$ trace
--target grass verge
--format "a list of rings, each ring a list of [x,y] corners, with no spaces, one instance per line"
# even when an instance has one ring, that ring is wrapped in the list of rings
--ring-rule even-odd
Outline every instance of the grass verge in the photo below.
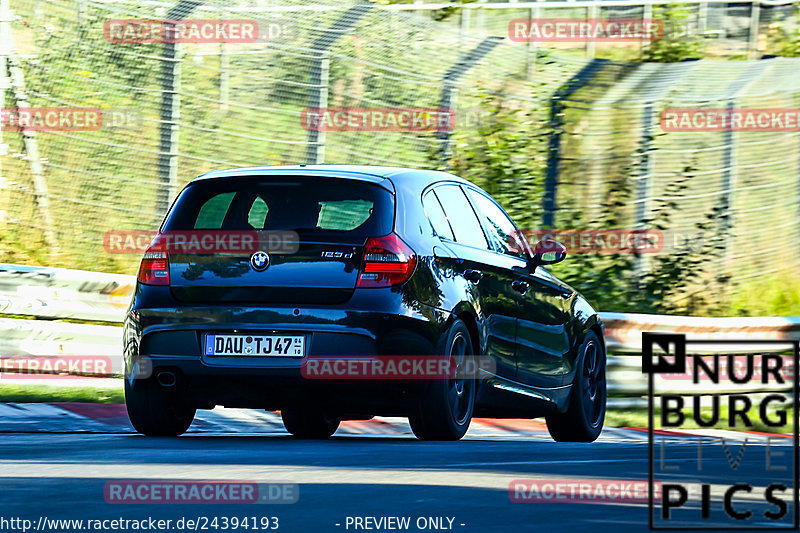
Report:
[[[627,427],[648,428],[648,416],[646,408],[626,408],[624,409],[609,409],[606,414],[605,425],[617,427]],[[786,409],[786,424],[775,427],[768,426],[758,415],[755,409],[747,413],[753,426],[748,428],[739,427],[735,429],[768,433],[789,433],[793,431],[792,425],[793,413],[792,409]],[[665,428],[680,431],[680,429],[697,429],[701,427],[692,419],[690,411],[685,410],[686,419],[680,428]],[[723,423],[715,425],[712,429],[731,429],[726,425],[728,422],[728,409],[721,409],[720,419]],[[703,408],[701,412],[705,421],[711,418],[711,411]],[[659,426],[660,410],[656,409],[654,414],[657,428]],[[770,420],[777,420],[776,412],[770,411]]]
[[[98,403],[124,403],[124,393],[121,379],[118,387],[66,386],[4,384],[0,383],[0,402],[36,403],[57,402],[75,402]]]

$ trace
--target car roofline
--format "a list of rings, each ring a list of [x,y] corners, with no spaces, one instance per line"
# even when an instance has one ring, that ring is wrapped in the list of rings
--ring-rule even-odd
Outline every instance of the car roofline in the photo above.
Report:
[[[398,179],[413,180],[422,190],[431,184],[442,181],[457,182],[465,184],[470,184],[467,180],[446,172],[434,170],[362,165],[302,165],[263,166],[216,170],[200,175],[189,182],[228,178],[233,177],[268,177],[273,176],[300,175],[352,179],[374,183],[380,185],[389,190],[396,193],[397,185],[394,181]]]
[[[394,185],[387,175],[383,175],[379,173],[372,173],[359,170],[330,168],[330,166],[306,165],[296,165],[298,166],[262,167],[251,167],[210,171],[193,179],[187,185],[198,182],[236,177],[243,178],[262,178],[290,176],[326,177],[356,180],[375,184],[394,193],[396,192]]]

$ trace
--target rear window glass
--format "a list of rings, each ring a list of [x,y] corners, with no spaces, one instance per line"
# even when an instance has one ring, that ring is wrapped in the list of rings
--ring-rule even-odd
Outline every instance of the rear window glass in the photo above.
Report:
[[[374,206],[373,202],[366,200],[344,200],[340,201],[320,202],[320,211],[317,223],[318,227],[335,230],[346,231],[350,231],[356,229],[367,221],[371,215]]]
[[[328,233],[370,236],[381,236],[391,232],[394,218],[394,203],[392,193],[377,185],[358,181],[316,177],[276,177],[223,178],[197,182],[184,189],[164,224],[163,231],[197,230],[292,230],[300,232]]]

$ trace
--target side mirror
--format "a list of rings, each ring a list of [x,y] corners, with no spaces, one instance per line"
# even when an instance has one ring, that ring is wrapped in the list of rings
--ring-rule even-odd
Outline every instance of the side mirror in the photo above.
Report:
[[[566,246],[554,240],[545,239],[538,242],[534,248],[532,257],[530,262],[532,268],[541,265],[546,265],[559,263],[565,259],[567,252]]]

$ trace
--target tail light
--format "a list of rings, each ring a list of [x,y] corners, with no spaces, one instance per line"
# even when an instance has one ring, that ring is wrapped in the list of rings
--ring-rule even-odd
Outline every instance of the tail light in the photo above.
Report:
[[[144,284],[151,285],[169,285],[169,268],[167,254],[163,251],[153,251],[147,250],[142,259],[138,275],[138,281]]]
[[[363,267],[358,282],[358,287],[364,288],[385,287],[401,284],[407,280],[413,272],[416,262],[416,257],[412,249],[395,234],[391,234],[383,237],[371,238],[366,241]]]

